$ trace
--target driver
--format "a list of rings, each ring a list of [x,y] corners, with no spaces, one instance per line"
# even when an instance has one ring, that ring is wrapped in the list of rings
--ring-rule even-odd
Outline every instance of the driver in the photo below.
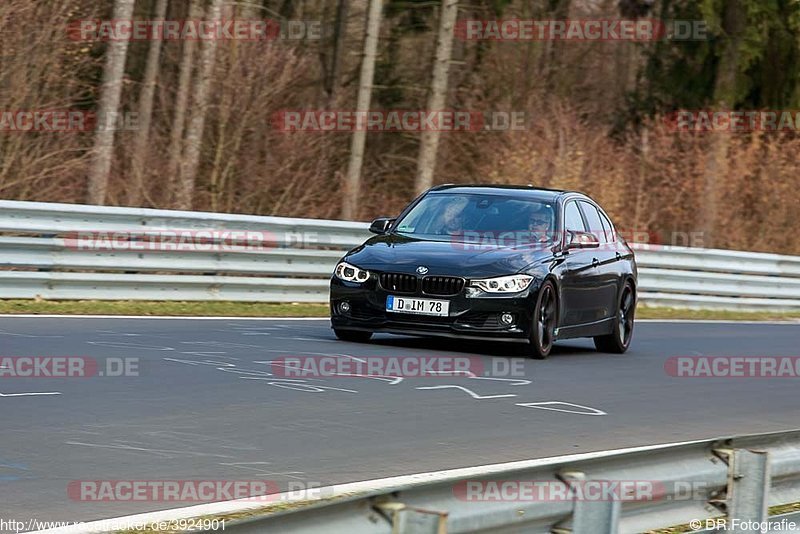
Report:
[[[531,242],[536,243],[546,242],[550,240],[551,220],[550,210],[541,204],[536,204],[531,210],[528,221],[528,230],[531,234]]]
[[[438,233],[444,235],[455,235],[463,232],[464,218],[464,209],[468,203],[468,199],[462,196],[455,197],[447,202],[442,213],[440,227]]]

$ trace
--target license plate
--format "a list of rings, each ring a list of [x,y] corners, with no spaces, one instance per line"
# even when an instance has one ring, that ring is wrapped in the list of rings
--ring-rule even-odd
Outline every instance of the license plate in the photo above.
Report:
[[[441,300],[388,296],[386,302],[386,311],[402,313],[436,316],[449,316],[449,306],[450,302],[446,300]]]

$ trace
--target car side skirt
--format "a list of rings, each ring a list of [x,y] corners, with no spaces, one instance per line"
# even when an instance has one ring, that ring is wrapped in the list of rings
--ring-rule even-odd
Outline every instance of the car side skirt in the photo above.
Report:
[[[585,337],[591,337],[613,333],[613,328],[615,317],[609,317],[594,322],[564,327],[560,327],[556,336],[557,340]]]

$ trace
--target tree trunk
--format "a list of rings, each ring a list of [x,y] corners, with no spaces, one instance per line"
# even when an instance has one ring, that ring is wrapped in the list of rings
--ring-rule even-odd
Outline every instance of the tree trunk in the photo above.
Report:
[[[154,39],[150,44],[139,102],[139,128],[135,135],[133,143],[132,165],[133,173],[133,188],[129,197],[129,205],[139,206],[145,196],[145,169],[149,155],[148,142],[152,117],[154,96],[160,63],[161,39]],[[155,12],[155,20],[165,20],[169,0],[157,0]]]
[[[242,19],[251,20],[260,18],[263,19],[264,15],[262,12],[262,7],[260,2],[256,0],[242,0],[239,4],[240,15]]]
[[[558,68],[564,67],[564,62],[563,53],[564,43],[547,37],[544,42],[544,51],[541,57],[542,62],[541,69],[545,85],[545,89],[548,93],[554,91],[557,83]],[[569,18],[571,6],[571,0],[549,0],[545,17],[551,20],[566,20]]]
[[[194,64],[194,55],[197,41],[193,39],[184,41],[176,98],[174,106],[175,110],[173,119],[168,152],[169,156],[167,184],[170,194],[177,196],[178,180],[178,175],[180,171],[180,164],[183,147],[183,139],[189,96],[189,91]],[[200,0],[192,0],[189,9],[189,19],[194,20],[199,19],[202,13]]]
[[[119,110],[128,44],[127,40],[111,40],[108,45],[103,81],[102,92],[98,108],[98,124],[89,172],[87,201],[91,204],[103,205],[105,202],[112,160],[116,125],[111,122]],[[115,0],[113,19],[118,20],[131,20],[134,7],[134,0]]]
[[[217,43],[216,39],[207,39],[203,44],[200,70],[197,74],[194,86],[194,110],[186,134],[185,149],[181,166],[176,202],[177,209],[191,209],[193,201],[196,177],[199,166],[201,149],[210,90],[215,62]],[[208,9],[207,20],[219,22],[221,18],[221,11],[224,0],[213,0]]]
[[[346,32],[346,27],[348,8],[348,0],[338,0],[334,28],[332,56],[330,64],[330,68],[326,80],[327,104],[329,110],[335,103],[337,94],[339,74],[341,69],[341,58],[343,51],[343,43]]]
[[[725,34],[721,56],[717,69],[712,107],[721,111],[729,111],[736,105],[738,97],[737,92],[737,84],[739,73],[739,51],[746,22],[746,14],[740,0],[727,0],[722,17],[722,28]],[[704,207],[701,217],[701,224],[704,246],[710,248],[715,247],[715,227],[718,215],[719,184],[725,177],[728,171],[728,160],[729,136],[721,132],[711,136],[704,178],[703,203]]]
[[[374,74],[382,12],[382,0],[370,0],[367,20],[363,59],[362,60],[356,110],[361,113],[369,111]],[[367,133],[365,129],[353,131],[350,156],[345,184],[342,211],[342,217],[346,220],[351,220],[356,217],[358,209],[358,198],[360,186],[360,178],[363,161],[365,142]]]
[[[449,69],[451,58],[455,23],[458,11],[458,0],[442,0],[442,6],[440,16],[440,21],[430,94],[427,103],[427,112],[444,110],[447,94]],[[422,132],[415,185],[416,193],[420,194],[432,186],[437,154],[440,132],[427,130]]]

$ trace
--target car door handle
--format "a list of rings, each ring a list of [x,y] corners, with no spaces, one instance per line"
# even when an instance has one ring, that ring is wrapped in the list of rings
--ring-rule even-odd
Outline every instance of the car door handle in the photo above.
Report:
[[[600,264],[599,260],[597,258],[593,258],[592,262],[592,266],[594,267],[598,267]]]
[[[622,255],[618,252],[616,252],[616,260],[620,260],[622,257]]]

